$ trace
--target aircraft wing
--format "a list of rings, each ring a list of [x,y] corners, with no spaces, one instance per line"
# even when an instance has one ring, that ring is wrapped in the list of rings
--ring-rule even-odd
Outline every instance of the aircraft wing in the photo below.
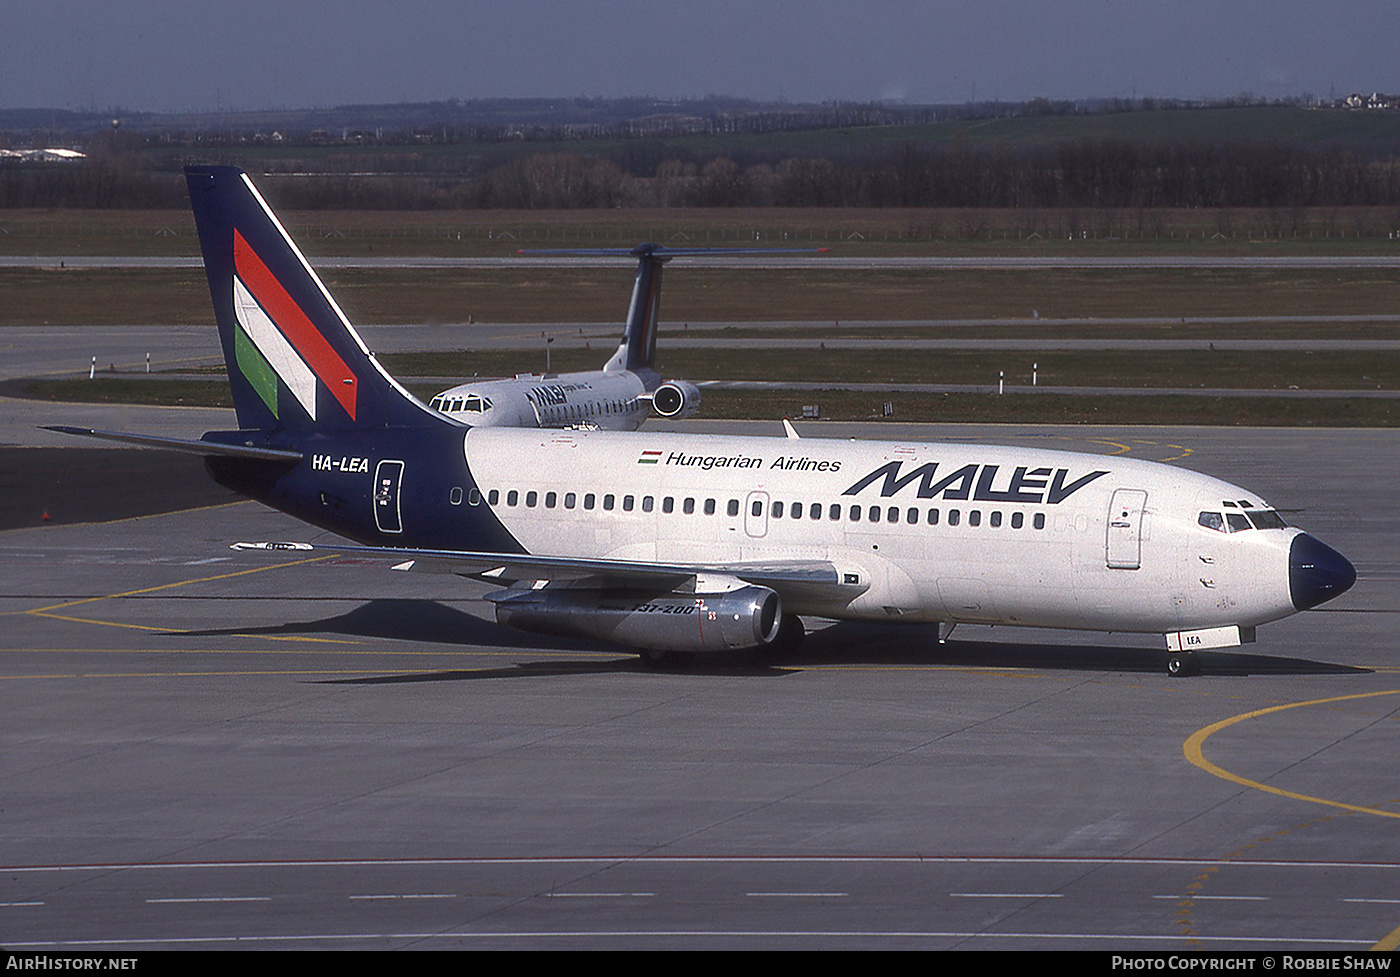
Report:
[[[477,578],[488,582],[509,583],[520,581],[596,579],[611,587],[681,589],[703,575],[730,576],[783,593],[795,590],[860,593],[865,585],[842,584],[836,565],[824,560],[797,560],[703,564],[666,563],[589,558],[347,545],[270,542],[239,542],[229,548],[237,550],[310,551],[400,559],[393,569],[405,571],[443,573]]]

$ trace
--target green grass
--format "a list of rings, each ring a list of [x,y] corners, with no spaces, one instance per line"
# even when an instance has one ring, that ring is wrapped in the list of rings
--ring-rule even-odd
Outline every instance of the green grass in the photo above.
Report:
[[[809,269],[781,270],[671,267],[666,278],[662,310],[665,331],[690,323],[796,321],[835,323],[855,320],[906,321],[1048,317],[1052,318],[1117,319],[1138,317],[1400,315],[1400,276],[1388,269],[1184,269],[944,270],[823,268],[817,256]],[[466,322],[469,316],[481,323],[622,323],[631,289],[633,269],[623,262],[615,269],[506,268],[500,269],[329,269],[323,277],[353,323]],[[207,282],[199,269],[106,269],[0,268],[0,326],[43,324],[211,324]],[[1326,326],[1317,327],[1318,338],[1331,335]],[[1136,335],[1127,325],[1121,335]]]
[[[699,349],[672,346],[658,349],[658,370],[668,377],[725,380],[996,385],[1001,371],[1010,385],[1030,385],[1033,364],[1039,363],[1038,383],[1047,386],[1160,388],[1181,387],[1239,389],[1400,390],[1400,351],[1297,351],[1152,350],[1022,351],[876,349]],[[538,360],[519,351],[383,354],[379,359],[397,376],[501,376],[513,374],[525,360]],[[551,358],[555,372],[599,368],[603,351],[559,350]]]
[[[1400,401],[1353,398],[1241,398],[1170,395],[1109,396],[1030,394],[935,394],[710,390],[705,391],[701,417],[715,419],[801,418],[804,405],[819,405],[823,420],[888,420],[897,422],[946,423],[1145,424],[1340,427],[1400,427]],[[93,403],[175,404],[204,407],[231,407],[227,385],[217,382],[98,378],[94,380],[11,381],[0,388],[4,395]],[[420,397],[430,396],[439,386],[411,382],[406,386]],[[886,401],[894,406],[888,418],[882,412]]]

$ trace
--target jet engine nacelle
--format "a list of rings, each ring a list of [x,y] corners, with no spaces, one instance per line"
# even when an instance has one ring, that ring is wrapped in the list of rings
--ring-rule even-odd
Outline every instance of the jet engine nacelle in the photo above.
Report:
[[[678,380],[665,382],[651,394],[652,405],[658,415],[668,418],[680,418],[689,417],[699,409],[701,401],[701,391],[693,384],[687,381]]]
[[[630,591],[569,589],[508,591],[494,598],[497,622],[506,627],[554,636],[597,638],[647,650],[703,653],[752,648],[770,644],[778,638],[782,616],[780,596],[771,589],[750,585],[719,594],[662,594]]]

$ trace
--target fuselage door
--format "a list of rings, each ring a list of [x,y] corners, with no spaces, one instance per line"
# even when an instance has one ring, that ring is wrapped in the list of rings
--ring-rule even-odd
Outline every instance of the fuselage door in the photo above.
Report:
[[[374,514],[377,527],[382,533],[402,533],[400,500],[400,492],[404,466],[404,462],[400,460],[382,460],[376,467],[374,479]]]
[[[1141,565],[1141,551],[1143,516],[1147,495],[1146,491],[1133,489],[1118,489],[1113,494],[1108,518],[1106,541],[1106,562],[1109,569],[1139,569]]]
[[[754,491],[749,493],[745,501],[744,522],[746,534],[751,537],[760,538],[766,536],[768,525],[768,515],[769,497],[767,492]]]

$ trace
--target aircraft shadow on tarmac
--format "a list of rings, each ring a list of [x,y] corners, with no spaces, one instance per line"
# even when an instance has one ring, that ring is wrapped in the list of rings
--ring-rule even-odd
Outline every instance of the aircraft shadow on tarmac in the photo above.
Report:
[[[951,640],[939,645],[935,625],[877,625],[843,622],[809,633],[799,648],[790,651],[748,650],[699,656],[683,671],[688,674],[786,675],[805,666],[991,668],[1165,674],[1165,650],[1157,648],[971,640]],[[434,600],[374,599],[343,614],[321,619],[252,628],[185,631],[181,635],[342,635],[450,645],[518,649],[525,651],[567,651],[622,655],[615,660],[544,660],[495,669],[451,669],[433,672],[328,681],[341,684],[363,684],[477,680],[494,678],[657,671],[636,655],[603,642],[533,635],[512,630]],[[1198,652],[1202,676],[1229,676],[1301,674],[1367,674],[1372,670],[1307,659],[1227,650]]]

